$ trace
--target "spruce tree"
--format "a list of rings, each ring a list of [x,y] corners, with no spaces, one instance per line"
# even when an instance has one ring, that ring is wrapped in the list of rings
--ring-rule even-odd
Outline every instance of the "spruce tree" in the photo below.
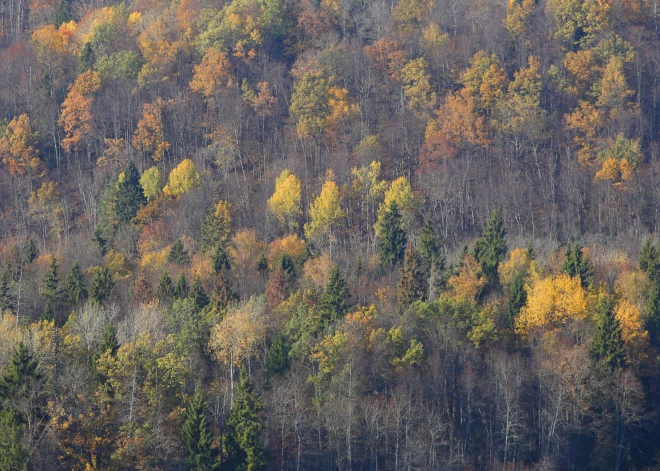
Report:
[[[107,249],[107,239],[104,238],[102,229],[99,227],[97,227],[94,232],[92,239],[97,246],[102,257],[106,255]]]
[[[171,247],[168,257],[168,262],[184,265],[188,264],[190,260],[187,251],[186,251],[180,238],[177,238]]]
[[[439,238],[437,236],[430,218],[427,218],[422,229],[422,231],[419,237],[418,252],[423,262],[423,268],[427,278],[430,277],[432,266],[441,255],[441,250]]]
[[[387,210],[383,212],[381,224],[382,233],[378,240],[378,251],[381,264],[386,267],[394,266],[403,260],[407,240],[405,232],[402,227],[402,217],[396,202],[392,201]]]
[[[227,424],[228,433],[225,438],[225,446],[228,456],[228,469],[251,471],[257,471],[263,469],[267,463],[265,450],[260,441],[261,432],[263,428],[260,415],[264,407],[262,402],[254,390],[254,385],[247,375],[246,371],[242,368],[240,381],[237,388],[237,393]]]
[[[239,300],[239,296],[233,289],[230,272],[227,270],[223,270],[214,277],[214,285],[211,300],[216,308],[216,309],[223,310],[229,305]]]
[[[84,71],[90,70],[94,68],[95,60],[93,47],[91,42],[87,41],[84,45],[80,53],[79,60],[81,70]]]
[[[590,352],[593,359],[601,364],[606,370],[611,371],[615,368],[625,366],[625,354],[621,328],[618,320],[615,315],[614,304],[609,297],[603,296],[600,300],[597,308],[596,331],[591,346]]]
[[[56,8],[54,17],[53,22],[56,29],[59,29],[62,24],[69,22],[73,19],[71,8],[71,0],[60,0]]]
[[[225,270],[229,271],[231,267],[229,259],[225,250],[222,245],[218,245],[212,256],[212,264],[213,270],[216,275],[221,273],[221,271]]]
[[[11,408],[5,409],[0,409],[0,469],[5,470],[18,471],[22,471],[27,469],[28,452],[23,444],[23,428],[24,420],[18,412]]]
[[[188,297],[189,287],[185,274],[182,272],[174,288],[173,293],[174,298],[179,299],[184,299]]]
[[[55,318],[59,293],[58,287],[59,283],[58,272],[58,266],[57,257],[53,255],[48,269],[45,274],[43,281],[43,287],[42,294],[44,298],[45,304],[44,310],[42,314],[42,319],[51,321]]]
[[[397,304],[399,313],[403,313],[416,301],[426,299],[427,291],[427,278],[424,272],[424,263],[422,257],[417,251],[412,243],[409,243],[404,256],[403,266],[401,272],[401,278],[397,287]]]
[[[67,275],[65,280],[64,295],[64,299],[68,306],[72,307],[87,298],[88,293],[87,291],[85,278],[78,261],[76,261]]]
[[[101,343],[96,350],[92,358],[92,370],[96,373],[98,383],[105,383],[106,378],[100,375],[97,370],[97,363],[101,356],[107,353],[111,356],[115,356],[119,348],[119,343],[117,337],[117,331],[115,325],[110,323],[105,326]]]
[[[562,268],[562,272],[572,277],[579,277],[582,285],[585,288],[593,282],[594,276],[593,269],[589,258],[583,255],[582,248],[578,241],[573,244],[569,243],[566,250],[565,259]]]
[[[174,290],[171,278],[168,273],[164,271],[159,278],[159,282],[157,287],[156,294],[157,299],[161,302],[166,302],[170,300],[173,296]]]
[[[25,249],[24,255],[24,259],[25,263],[29,264],[33,262],[38,252],[36,244],[33,238],[31,236],[27,242]]]
[[[190,292],[189,296],[193,301],[197,310],[200,311],[210,303],[209,297],[206,294],[203,288],[200,276],[196,277],[192,286]]]
[[[90,291],[90,297],[98,304],[103,305],[110,296],[114,283],[112,276],[106,264],[105,266],[96,271]]]
[[[639,254],[638,258],[639,268],[647,274],[650,278],[654,278],[658,271],[660,261],[657,247],[653,243],[651,238],[647,238]]]
[[[288,365],[290,346],[286,336],[280,332],[274,338],[270,347],[266,361],[266,368],[269,374],[280,374],[285,370]]]
[[[527,295],[524,284],[525,280],[523,273],[519,272],[513,276],[509,294],[508,306],[505,319],[507,328],[513,328],[516,318],[527,301]]]
[[[216,454],[212,447],[213,437],[208,421],[204,412],[203,393],[200,385],[198,385],[193,396],[190,399],[185,412],[185,418],[182,430],[182,439],[184,446],[186,470],[195,471],[211,471],[219,468],[220,463],[216,458]]]
[[[497,268],[500,262],[503,261],[507,254],[506,231],[503,226],[503,221],[498,210],[494,210],[484,229],[480,238],[474,243],[473,254],[476,260],[481,264],[483,272],[487,279],[489,286],[493,287],[499,280]]]
[[[326,286],[326,289],[321,298],[321,309],[326,320],[334,321],[342,316],[346,313],[347,309],[348,287],[338,266],[335,266],[331,273]]]
[[[8,269],[5,269],[0,277],[0,313],[4,313],[8,309],[12,308],[11,293],[11,280]]]
[[[23,342],[20,342],[13,352],[9,365],[6,368],[0,381],[0,401],[5,401],[11,399],[18,399],[23,397],[27,397],[32,384],[41,380],[42,376],[38,369],[38,362]]]
[[[645,327],[649,333],[650,340],[653,345],[656,346],[660,345],[660,280],[654,279],[651,283],[649,290],[646,308],[646,322]]]
[[[115,210],[119,223],[129,223],[135,216],[139,210],[146,202],[142,187],[139,182],[140,176],[138,171],[134,163],[130,162],[126,169],[121,175],[117,183],[117,187],[115,195]]]

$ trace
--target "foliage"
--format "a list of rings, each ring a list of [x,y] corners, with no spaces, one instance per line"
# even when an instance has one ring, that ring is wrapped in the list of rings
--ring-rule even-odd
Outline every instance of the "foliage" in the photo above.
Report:
[[[380,230],[381,235],[378,243],[379,256],[381,264],[386,267],[397,265],[403,259],[406,243],[406,235],[402,227],[402,218],[396,201],[391,201],[387,211],[383,211],[380,215],[378,225],[381,229]]]
[[[181,163],[170,172],[168,182],[163,189],[163,192],[168,195],[179,196],[197,187],[200,181],[200,176],[193,162],[189,159],[184,159]]]
[[[117,189],[115,193],[115,199],[114,208],[119,221],[125,223],[130,222],[142,206],[147,202],[140,182],[140,176],[134,163],[131,161],[125,171],[120,174],[117,183]]]
[[[298,226],[296,220],[302,213],[301,203],[302,193],[302,186],[300,180],[292,173],[286,168],[277,178],[275,182],[275,191],[271,198],[267,201],[271,211],[276,217],[280,224],[289,232],[295,232]]]
[[[204,409],[203,392],[200,386],[198,385],[193,396],[189,400],[185,413],[185,419],[182,430],[182,435],[186,453],[186,460],[187,468],[196,471],[211,471],[218,468],[220,464],[214,456],[213,443],[213,435],[209,426]]]

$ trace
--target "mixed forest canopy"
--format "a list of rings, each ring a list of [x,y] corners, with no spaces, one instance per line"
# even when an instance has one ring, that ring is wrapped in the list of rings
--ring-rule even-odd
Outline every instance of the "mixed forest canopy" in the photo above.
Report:
[[[0,0],[0,470],[9,470],[563,470],[660,470],[660,10],[652,0],[129,0]]]

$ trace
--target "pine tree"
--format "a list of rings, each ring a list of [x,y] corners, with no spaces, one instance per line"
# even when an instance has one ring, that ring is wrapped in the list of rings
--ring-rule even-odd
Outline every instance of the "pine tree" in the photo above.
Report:
[[[71,7],[71,0],[60,0],[55,11],[55,13],[53,21],[55,28],[59,29],[59,28],[63,23],[70,22],[73,18]]]
[[[24,421],[20,414],[13,409],[0,409],[0,469],[5,470],[18,471],[22,471],[27,469],[28,452],[23,444],[23,425]]]
[[[647,274],[650,278],[655,277],[659,269],[660,261],[658,251],[651,238],[647,238],[638,256],[639,268]]]
[[[248,379],[246,371],[242,369],[236,396],[227,424],[228,432],[225,439],[225,446],[228,452],[228,468],[237,470],[256,471],[264,468],[267,462],[265,450],[260,442],[260,437],[263,426],[260,415],[264,407],[260,399],[255,393],[253,383]]]
[[[179,299],[184,299],[188,297],[189,287],[185,274],[182,272],[174,288],[173,293],[174,298]]]
[[[115,195],[115,211],[119,222],[128,223],[133,219],[139,210],[146,202],[142,187],[139,182],[140,176],[138,171],[134,163],[130,162],[125,171],[121,174],[117,184],[117,189]]]
[[[424,263],[422,257],[417,251],[412,243],[409,243],[404,256],[403,266],[401,272],[401,278],[397,287],[397,301],[399,313],[403,313],[416,301],[426,299],[427,289],[427,278],[424,272]]]
[[[160,277],[156,292],[157,299],[161,302],[165,302],[171,300],[173,295],[174,291],[171,278],[167,272],[163,272]]]
[[[97,227],[94,232],[92,240],[94,241],[98,248],[102,257],[106,255],[107,251],[107,240],[103,236],[103,232],[101,228]]]
[[[114,283],[112,276],[107,266],[104,266],[97,270],[89,293],[91,298],[97,303],[103,305],[110,296]]]
[[[625,354],[621,328],[618,320],[616,317],[612,300],[605,296],[600,299],[597,310],[596,331],[591,346],[590,352],[593,359],[601,364],[605,368],[610,371],[617,367],[621,367],[625,366]]]
[[[482,270],[488,281],[490,287],[494,286],[499,280],[497,268],[500,262],[503,261],[507,253],[506,235],[506,231],[503,226],[503,221],[498,210],[494,210],[483,231],[480,239],[475,242],[473,253],[474,257],[482,266]]]
[[[184,265],[188,264],[190,260],[187,251],[186,251],[180,238],[178,238],[172,245],[168,257],[168,262]]]
[[[83,301],[87,298],[88,294],[86,287],[86,282],[78,261],[76,261],[67,275],[65,280],[64,295],[64,299],[68,306],[75,306],[78,302]]]
[[[221,273],[224,270],[229,271],[231,267],[229,259],[225,250],[222,245],[218,245],[215,251],[212,256],[212,264],[213,270],[216,275]]]
[[[334,321],[342,316],[346,313],[347,309],[348,287],[338,266],[335,266],[331,273],[327,283],[325,291],[321,298],[321,309],[326,320]]]
[[[42,319],[51,321],[55,318],[59,293],[58,286],[59,282],[58,273],[58,266],[57,257],[53,255],[48,269],[44,277],[42,294],[45,301],[45,307],[42,315]]]
[[[509,295],[508,306],[506,316],[506,324],[507,328],[513,328],[515,320],[523,306],[526,304],[527,299],[527,295],[524,284],[525,279],[524,278],[523,273],[518,272],[513,276]]]
[[[24,259],[25,263],[29,264],[33,262],[38,252],[36,244],[33,238],[30,237],[27,242],[25,249],[24,255]]]
[[[216,454],[212,447],[213,440],[213,436],[204,412],[203,393],[200,385],[198,385],[193,396],[191,397],[185,412],[185,418],[182,430],[182,440],[184,445],[186,469],[193,471],[211,471],[219,468],[220,463],[216,458]]]
[[[573,244],[568,244],[566,251],[565,259],[562,268],[562,272],[572,277],[579,277],[581,281],[582,286],[586,288],[588,286],[593,282],[594,276],[593,269],[589,258],[583,255],[582,248],[578,241]]]
[[[379,258],[382,265],[386,267],[394,266],[403,260],[407,240],[405,232],[402,227],[402,217],[395,201],[391,201],[387,211],[382,211],[382,221],[380,221],[383,236],[378,239],[378,246]]]
[[[199,312],[210,303],[209,297],[206,294],[203,288],[201,279],[198,275],[195,280],[190,291],[189,297],[193,300],[196,307]]]

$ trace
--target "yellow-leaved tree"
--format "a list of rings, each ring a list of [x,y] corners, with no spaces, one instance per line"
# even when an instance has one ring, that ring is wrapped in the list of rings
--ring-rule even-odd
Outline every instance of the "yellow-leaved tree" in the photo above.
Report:
[[[9,172],[14,175],[21,175],[38,173],[42,167],[42,163],[38,156],[38,151],[35,147],[36,135],[32,130],[30,123],[30,117],[26,114],[22,114],[12,119],[5,130],[5,134],[0,140],[0,157]]]
[[[374,227],[377,237],[383,237],[382,222],[386,212],[388,212],[392,202],[396,203],[397,207],[401,213],[403,221],[404,228],[407,233],[411,232],[419,202],[414,195],[409,181],[406,177],[402,176],[391,182],[390,187],[385,191],[384,200],[380,206],[378,212],[378,218]]]
[[[145,197],[150,201],[154,200],[159,194],[163,187],[163,179],[162,172],[159,167],[155,166],[145,171],[140,178],[140,184],[143,190]]]
[[[275,216],[284,229],[289,232],[295,232],[298,228],[299,224],[297,219],[302,215],[301,201],[302,197],[302,186],[300,180],[289,170],[285,169],[276,180],[275,185],[275,192],[268,201],[268,205],[270,210]]]
[[[189,159],[184,159],[180,164],[171,171],[167,184],[163,190],[167,195],[178,196],[183,194],[198,186],[200,182],[200,176],[193,162]]]
[[[335,239],[334,232],[336,232],[337,227],[345,216],[345,212],[341,207],[342,200],[337,183],[334,180],[334,174],[329,170],[326,176],[326,181],[323,186],[321,192],[311,204],[309,212],[310,216],[310,221],[304,227],[306,238],[322,243],[327,242],[331,244]]]

